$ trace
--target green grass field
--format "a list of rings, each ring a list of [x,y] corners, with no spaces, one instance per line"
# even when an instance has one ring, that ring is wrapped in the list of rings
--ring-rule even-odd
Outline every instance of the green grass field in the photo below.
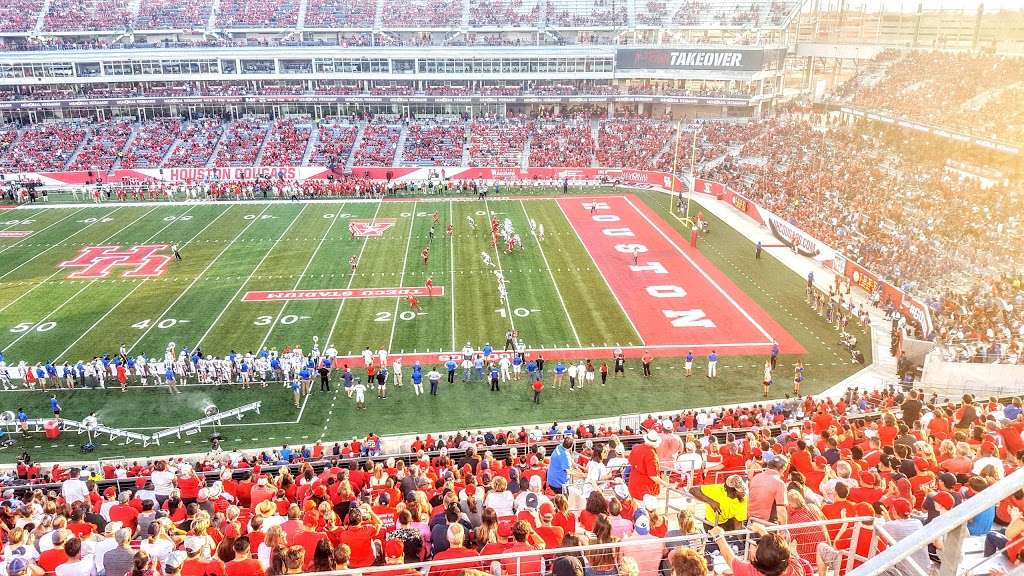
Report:
[[[551,199],[455,201],[432,199],[375,203],[300,203],[116,206],[9,211],[0,213],[0,230],[33,230],[26,238],[0,238],[0,347],[8,362],[75,361],[128,346],[133,354],[161,355],[169,341],[217,355],[300,344],[308,351],[314,335],[346,354],[384,347],[395,353],[450,351],[468,342],[501,344],[511,318],[531,349],[641,344],[639,338],[560,209]],[[95,410],[105,425],[143,431],[180,424],[201,417],[200,410],[211,401],[223,410],[262,399],[262,412],[219,428],[233,448],[341,439],[366,433],[395,434],[532,423],[747,401],[759,398],[762,357],[729,356],[720,361],[721,377],[712,383],[703,378],[682,379],[680,360],[657,359],[654,379],[638,379],[638,363],[629,362],[627,377],[607,387],[574,392],[548,390],[540,407],[532,404],[524,383],[512,384],[495,395],[482,383],[443,388],[439,398],[414,397],[409,389],[395,390],[385,402],[370,396],[368,410],[357,413],[344,394],[313,393],[298,411],[281,385],[244,391],[236,387],[194,386],[172,399],[164,389],[58,391],[66,418],[78,419]],[[712,217],[712,234],[702,240],[701,251],[807,349],[805,393],[822,390],[855,371],[836,343],[837,333],[804,304],[803,280],[770,257],[755,263],[750,243]],[[67,280],[73,269],[59,267],[86,246],[147,244],[179,244],[184,261],[170,263],[165,274],[154,278],[122,278],[122,267],[105,279]],[[422,286],[429,275],[446,294],[420,300],[423,314],[413,314],[402,298],[243,302],[242,295],[251,291]],[[39,460],[73,459],[82,440],[66,433],[55,443],[32,434],[0,455],[0,461],[10,461],[25,448]],[[200,435],[167,441],[161,446],[117,445],[102,438],[95,457],[113,457],[201,451],[208,428]],[[484,229],[488,211],[512,220],[528,249],[511,255],[493,253]],[[0,409],[11,410],[23,405],[33,418],[47,415],[46,395],[37,391],[0,392]],[[382,238],[349,238],[347,224],[352,219],[395,221]],[[499,302],[493,272],[482,263],[480,252],[489,251],[500,264],[510,285],[508,305]],[[638,195],[673,227],[681,224],[666,213],[667,198],[649,191]],[[420,259],[434,211],[442,216],[426,267]],[[530,218],[545,226],[547,238],[541,249],[528,236]],[[443,231],[448,220],[456,223],[456,239],[449,242]],[[789,370],[785,368],[776,392],[786,392]],[[467,228],[467,215],[475,218],[481,229],[474,234]],[[359,255],[358,271],[349,274],[349,256]],[[796,358],[782,357],[784,367]]]

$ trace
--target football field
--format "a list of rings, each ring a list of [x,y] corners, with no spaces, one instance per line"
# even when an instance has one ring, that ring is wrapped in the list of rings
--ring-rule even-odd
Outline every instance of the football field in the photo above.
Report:
[[[87,360],[126,348],[131,356],[161,357],[169,343],[217,356],[298,345],[308,352],[316,337],[322,350],[333,344],[345,361],[363,369],[354,356],[367,347],[433,366],[468,342],[478,350],[487,342],[501,350],[506,330],[516,329],[531,352],[549,359],[609,358],[609,348],[622,347],[633,357],[647,350],[658,356],[705,355],[713,349],[722,356],[723,380],[684,389],[679,386],[678,360],[657,360],[657,377],[640,382],[633,364],[622,383],[559,401],[568,392],[549,390],[542,406],[533,406],[522,382],[505,387],[499,396],[489,395],[485,384],[457,384],[431,402],[400,389],[357,414],[345,394],[315,392],[296,410],[280,385],[243,391],[233,386],[192,386],[172,399],[164,389],[58,391],[67,418],[80,418],[96,409],[104,425],[145,431],[196,420],[207,402],[226,410],[258,399],[264,403],[261,413],[221,427],[232,446],[251,446],[331,440],[369,432],[406,433],[608,415],[749,400],[760,396],[760,366],[773,341],[780,344],[785,359],[801,358],[810,365],[807,391],[824,388],[854,370],[835,344],[836,333],[803,304],[802,280],[770,258],[758,263],[760,276],[749,276],[750,244],[719,223],[697,249],[681,234],[682,224],[664,212],[665,197],[646,192],[590,196],[508,197],[480,201],[473,199],[185,204],[108,205],[0,211],[0,347],[8,365]],[[0,392],[4,411],[23,405],[33,418],[46,416],[46,397],[39,391]],[[51,442],[32,437],[20,441],[43,459],[71,455],[79,441]],[[203,443],[199,436],[172,440],[178,447],[100,446],[111,455],[184,451],[179,444]],[[501,239],[493,246],[489,218],[514,229],[523,243],[509,253]],[[497,272],[506,278],[508,298],[500,300]],[[777,388],[781,396],[792,376],[783,370]]]

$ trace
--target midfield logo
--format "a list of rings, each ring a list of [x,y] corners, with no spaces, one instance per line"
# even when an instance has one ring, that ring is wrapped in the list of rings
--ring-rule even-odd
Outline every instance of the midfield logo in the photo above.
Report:
[[[379,237],[395,225],[395,219],[385,220],[378,219],[373,221],[359,220],[354,220],[350,221],[350,227],[356,237]]]
[[[124,278],[144,278],[161,276],[165,271],[165,267],[171,261],[172,256],[157,253],[167,249],[168,245],[160,244],[134,246],[124,251],[120,245],[98,246],[91,246],[82,249],[78,257],[61,263],[57,266],[64,268],[73,268],[78,267],[82,269],[69,275],[68,279],[98,279],[110,276],[114,267],[129,267],[133,269],[120,274]]]

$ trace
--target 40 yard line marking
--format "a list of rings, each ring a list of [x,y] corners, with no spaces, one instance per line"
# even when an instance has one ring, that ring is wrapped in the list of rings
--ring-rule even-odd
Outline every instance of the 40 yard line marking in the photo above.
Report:
[[[416,219],[416,209],[418,202],[414,200],[413,206],[410,212],[410,224],[407,236],[407,240],[404,253],[402,271],[400,275],[399,287],[403,287],[408,259],[408,254],[411,244],[411,240]],[[392,323],[387,350],[392,351],[393,341],[398,321],[399,308],[402,297],[396,297],[394,311],[392,317]]]
[[[104,320],[140,288],[148,282],[151,278],[145,278],[140,282],[115,304],[108,309],[91,327],[84,332],[65,349],[54,358],[60,358],[70,351],[77,344],[95,329]],[[197,237],[203,233],[226,213],[229,210],[222,210],[219,215],[214,218],[209,222],[198,232],[182,244],[180,248],[187,246]],[[167,228],[180,221],[179,219],[174,219],[167,224],[153,235],[150,240],[158,235]],[[186,210],[183,214],[188,214],[194,206]]]
[[[558,287],[557,282],[551,269],[545,254],[542,244],[537,236],[536,232],[531,232],[537,245],[543,260],[546,269],[554,287],[565,316],[569,323],[576,342],[577,346],[583,346],[578,333],[570,315],[565,301]],[[525,207],[523,200],[519,200],[520,204],[528,224],[530,219]]]
[[[33,327],[47,321],[55,313],[74,300],[75,298],[97,282],[97,280],[92,280],[81,289],[62,303],[56,307],[51,309],[42,319],[35,323]],[[105,243],[111,238],[119,234],[147,216],[158,208],[154,207],[146,212],[138,218],[127,224],[116,232],[103,240],[101,244]],[[0,349],[10,348],[19,342],[22,338],[34,332],[31,329],[24,332],[13,341]]]
[[[348,299],[342,299],[329,331],[323,338],[325,342],[330,342],[331,336],[333,335],[345,305]],[[369,237],[364,237],[363,243],[357,256],[357,264],[362,261],[362,256],[369,239]],[[377,206],[371,219],[371,225],[373,224],[383,204],[383,197],[378,202]],[[353,272],[350,276],[346,289],[351,289],[355,276]],[[414,211],[410,217],[415,217]]]
[[[34,231],[30,236],[27,236],[8,246],[0,248],[0,253],[6,252],[8,250],[17,246],[31,237],[46,231],[48,229],[61,223],[65,220],[84,210],[84,208],[79,208],[68,215],[38,231]],[[3,229],[6,230],[18,225],[17,223]]]
[[[304,204],[303,206],[286,228],[277,238],[274,243],[264,254],[245,280],[241,283],[239,287],[204,333],[194,344],[191,348],[193,350],[197,349],[205,338],[208,336],[217,325],[224,314],[231,306],[241,292],[247,285],[255,274],[263,264],[268,256],[271,254],[278,244],[287,234],[299,219],[309,204]]]
[[[195,285],[205,274],[234,243],[240,237],[255,223],[260,220],[260,217],[271,207],[268,203],[259,214],[245,225],[232,240],[228,243],[223,248],[176,298],[172,302],[140,336],[128,349],[129,353],[138,345],[159,322],[163,320],[170,311]],[[226,212],[231,210],[230,206],[224,210]]]
[[[342,202],[327,230],[320,240],[306,265],[298,277],[292,289],[293,291],[298,289],[301,282],[310,266],[315,260],[324,242],[328,237],[344,208],[346,203]],[[274,329],[278,324],[286,309],[289,302],[287,299],[283,304],[276,317],[258,347],[258,349],[262,349],[269,339]]]
[[[454,239],[449,239],[450,253],[450,270],[449,283],[450,297],[451,319],[451,350],[456,351],[456,315],[455,292],[455,268],[454,245]],[[453,202],[449,200],[449,221],[454,226],[454,219]]]

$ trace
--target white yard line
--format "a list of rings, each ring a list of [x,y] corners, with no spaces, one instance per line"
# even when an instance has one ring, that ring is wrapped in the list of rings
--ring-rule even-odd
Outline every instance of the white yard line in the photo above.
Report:
[[[582,347],[582,343],[567,307],[566,303],[561,293],[544,251],[542,244],[537,237],[536,232],[531,232],[542,257],[546,269],[551,280],[566,318],[569,323],[577,345]],[[525,207],[525,203],[520,199],[521,206],[528,225],[530,219]]]
[[[455,292],[455,268],[454,245],[454,238],[449,239],[450,251],[450,279],[448,288],[450,292],[451,324],[451,351],[456,350],[456,315]],[[454,219],[453,202],[449,199],[449,222],[454,226]]]
[[[61,224],[65,220],[80,212],[85,208],[80,208],[70,214],[51,224],[37,231],[32,231],[32,234],[29,235],[6,247],[0,248],[0,253],[2,253],[17,246],[28,239],[41,233],[56,225]],[[19,225],[18,223],[3,228],[7,230]]]
[[[305,210],[309,205],[305,203],[300,210],[282,233],[277,238],[272,245],[263,255],[259,261],[229,300],[225,304],[217,316],[204,333],[193,345],[190,349],[194,350],[199,348],[203,340],[211,333],[225,313],[229,309],[243,289],[245,288],[255,274],[261,267],[267,258],[274,250],[281,240],[285,237],[292,227],[298,221]]]
[[[333,321],[331,327],[325,336],[323,336],[323,341],[330,344],[330,339],[336,328],[342,312],[348,299],[342,299],[337,312]],[[362,262],[362,256],[370,237],[365,237],[363,243],[357,256],[357,265]],[[369,224],[373,224],[380,210],[384,203],[382,198],[379,202]],[[350,289],[356,276],[353,272],[350,276],[346,289]],[[410,217],[415,217],[414,211]]]
[[[137,283],[135,287],[115,304],[108,309],[93,325],[84,332],[64,350],[54,357],[56,358],[62,357],[67,353],[79,342],[89,334],[116,309],[139,289],[148,282],[151,278],[144,278],[141,282]],[[188,245],[222,217],[229,210],[222,210],[218,215],[209,222],[199,231],[181,245],[181,249]],[[148,241],[157,236],[167,228],[181,221],[176,218],[152,235]],[[187,210],[182,214],[188,214],[194,206]]]
[[[682,249],[659,227],[644,213],[633,203],[629,197],[624,196],[623,198],[637,213],[641,217],[671,245],[682,257],[688,261],[695,270],[708,282],[731,304],[765,337],[770,340],[774,339],[748,312],[737,303],[729,292],[724,289]]]
[[[601,268],[596,262],[590,252],[586,249],[586,245],[579,233],[572,224],[572,223],[561,204],[556,201],[556,204],[562,213],[567,225],[574,233],[585,251],[607,287],[608,291],[615,300],[626,319],[630,324],[641,344],[645,345],[643,338],[629,314],[626,310],[618,296],[612,288]]]
[[[199,281],[205,274],[230,247],[255,223],[260,220],[260,217],[270,208],[269,204],[241,229],[231,241],[227,243],[224,247],[190,283],[154,321],[139,337],[128,349],[128,353],[132,351],[148,334],[173,308]],[[231,211],[229,206],[224,212]]]
[[[408,259],[408,255],[411,244],[411,240],[416,219],[416,208],[417,204],[415,201],[410,212],[410,222],[405,249],[398,287],[403,287]],[[402,297],[396,297],[394,311],[392,317],[392,323],[388,345],[386,349],[390,352],[392,350],[393,342],[398,321],[399,308]]]
[[[20,341],[25,337],[35,332],[35,327],[45,322],[63,307],[69,304],[83,292],[98,281],[94,280],[84,286],[80,290],[51,310],[40,321],[33,324],[31,328],[27,330],[17,337],[11,342],[1,348],[0,349],[8,348]],[[158,208],[154,207],[138,217],[124,225],[124,228],[106,238],[101,242],[105,242],[111,239],[132,227],[136,222],[153,213],[153,211]],[[20,299],[20,296],[12,301],[11,304]],[[4,307],[5,311],[10,304]]]
[[[321,238],[317,246],[306,265],[298,277],[292,289],[297,290],[308,269],[315,260],[324,242],[328,237],[336,222],[340,219],[339,217],[345,205],[344,201],[336,213],[326,232]],[[287,307],[289,301],[285,301],[261,342],[257,349],[258,350],[262,349],[269,339],[274,329],[278,324]]]
[[[0,275],[0,280],[5,278],[25,265],[60,245],[67,240],[83,232],[92,226],[100,222],[99,217],[96,222],[87,224],[77,231],[64,238],[61,242],[55,243],[49,247],[39,252],[13,269],[2,275]],[[58,270],[55,274],[51,275],[51,277],[59,274],[62,270]],[[155,207],[149,210],[146,214],[150,213],[157,208]],[[105,240],[99,243],[101,244],[107,241]],[[44,282],[50,278],[48,278],[42,282]],[[112,234],[108,239],[113,236]]]
[[[492,215],[485,195],[484,201],[485,207],[487,232],[492,236],[498,271],[504,276],[500,256],[501,249],[498,244],[498,240],[494,235],[491,229],[491,221]],[[504,304],[511,329],[515,331],[514,315],[510,303],[510,292],[507,292]]]

